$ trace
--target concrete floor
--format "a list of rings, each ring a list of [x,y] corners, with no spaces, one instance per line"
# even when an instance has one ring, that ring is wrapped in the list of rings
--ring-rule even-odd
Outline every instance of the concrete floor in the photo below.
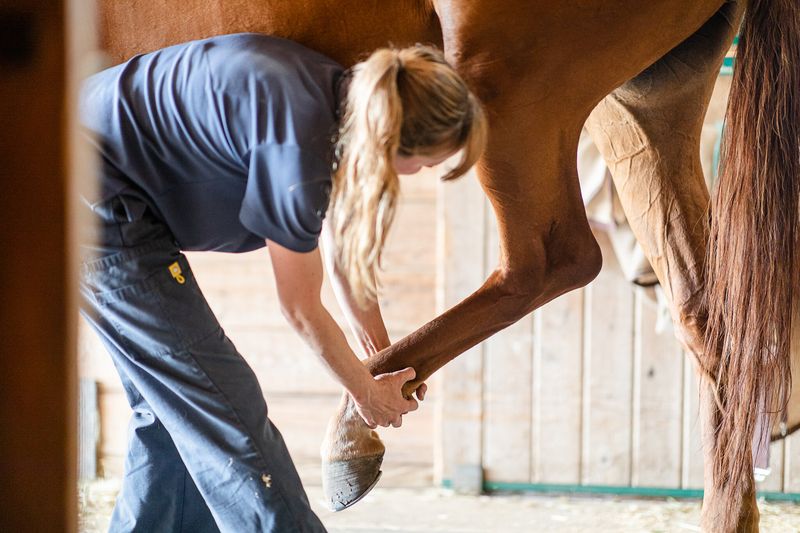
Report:
[[[321,487],[311,486],[307,490],[315,510],[331,533],[382,533],[393,532],[414,533],[445,532],[450,533],[553,532],[557,533],[606,532],[674,532],[699,531],[699,501],[690,501],[589,497],[545,496],[528,494],[520,495],[466,496],[435,488],[377,488],[354,507],[340,513],[333,513],[323,508]],[[81,514],[80,531],[84,533],[107,531],[110,514],[119,485],[118,480],[102,480],[82,485],[80,492]],[[800,505],[789,503],[760,503],[762,533],[784,533],[800,531]]]

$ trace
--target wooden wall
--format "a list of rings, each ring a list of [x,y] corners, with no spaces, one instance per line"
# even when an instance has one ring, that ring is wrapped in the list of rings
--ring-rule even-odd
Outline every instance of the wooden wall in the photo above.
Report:
[[[671,327],[657,331],[658,307],[646,289],[633,286],[624,279],[603,233],[597,235],[604,253],[604,267],[597,279],[585,288],[559,298],[496,335],[443,370],[443,463],[437,473],[440,480],[451,480],[461,465],[476,464],[482,466],[486,482],[497,484],[553,484],[702,489],[702,458],[698,417],[697,384],[691,363],[674,339]],[[773,474],[760,486],[760,490],[793,492],[800,488],[800,434],[771,446]],[[488,245],[486,265],[494,265],[494,245]],[[494,233],[489,231],[486,239],[492,244]]]
[[[651,289],[636,287],[625,280],[605,234],[598,233],[605,265],[596,280],[585,288],[564,295],[484,342],[443,368],[436,480],[459,485],[464,467],[481,467],[487,483],[522,487],[526,485],[568,485],[702,489],[702,459],[698,413],[697,381],[691,363],[675,340],[668,319],[666,329],[657,326],[659,312]],[[460,181],[441,185],[440,261],[443,271],[441,310],[454,305],[480,285],[497,264],[498,243],[493,212],[473,176]],[[759,490],[793,492],[800,490],[800,433],[771,446],[771,474]],[[712,170],[714,146],[726,100],[730,79],[721,77],[712,100],[703,136],[703,165],[707,172]]]

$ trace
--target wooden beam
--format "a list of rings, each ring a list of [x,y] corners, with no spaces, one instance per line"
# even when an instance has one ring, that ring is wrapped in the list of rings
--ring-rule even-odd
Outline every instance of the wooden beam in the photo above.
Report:
[[[69,347],[74,338],[69,334],[66,230],[65,83],[65,41],[63,3],[31,0],[10,0],[0,10],[0,170],[2,223],[0,233],[0,426],[0,531],[74,531],[74,445],[72,440],[73,404],[69,396],[74,368]]]

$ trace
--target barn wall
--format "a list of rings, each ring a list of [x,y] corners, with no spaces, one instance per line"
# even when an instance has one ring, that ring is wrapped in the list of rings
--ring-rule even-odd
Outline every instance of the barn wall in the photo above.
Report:
[[[482,467],[485,482],[492,486],[568,485],[702,489],[702,456],[699,425],[697,380],[691,363],[674,337],[668,317],[665,325],[652,289],[637,287],[625,280],[605,234],[597,233],[605,264],[597,279],[585,288],[562,296],[463,355],[443,370],[443,381],[437,481],[464,487],[464,473]],[[494,215],[473,177],[440,187],[442,205],[440,251],[443,263],[442,309],[450,307],[475,289],[497,265],[498,246]],[[797,492],[800,486],[800,433],[771,446],[771,474],[758,489],[773,492]],[[716,142],[731,78],[721,77],[712,99],[703,134],[702,164],[705,172],[712,172]]]
[[[194,253],[188,255],[200,286],[225,330],[254,369],[263,388],[272,419],[283,433],[290,451],[306,483],[319,484],[319,449],[328,419],[335,412],[340,396],[340,387],[325,371],[314,355],[288,326],[280,312],[267,250],[244,254]],[[435,311],[436,177],[429,174],[402,178],[403,196],[384,258],[386,272],[381,302],[391,339],[398,339],[433,317]],[[79,348],[81,376],[97,381],[100,416],[99,457],[99,474],[103,476],[121,476],[129,409],[113,366],[93,332],[83,323]],[[383,482],[389,485],[418,485],[432,483],[433,453],[433,418],[438,395],[436,383],[432,381],[429,396],[420,410],[405,419],[403,429],[381,429],[389,451],[386,457]],[[339,324],[346,328],[346,324],[326,281],[323,297],[325,304]],[[351,346],[356,346],[346,329]]]
[[[443,410],[443,463],[439,470],[440,480],[451,481],[462,465],[479,464],[488,483],[594,485],[699,489],[703,481],[697,383],[692,364],[675,339],[672,330],[657,327],[660,311],[649,289],[631,286],[624,278],[604,234],[597,234],[604,256],[604,268],[593,284],[557,299],[487,341],[444,371]],[[765,491],[796,492],[800,487],[800,434],[771,445],[771,475],[758,488]]]

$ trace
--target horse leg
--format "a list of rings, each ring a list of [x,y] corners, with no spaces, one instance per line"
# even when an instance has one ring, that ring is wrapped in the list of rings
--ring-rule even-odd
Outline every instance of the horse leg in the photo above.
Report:
[[[703,177],[699,156],[699,141],[703,119],[723,57],[739,25],[743,11],[742,2],[728,2],[701,29],[650,67],[605,98],[591,114],[587,127],[609,165],[624,209],[634,231],[664,288],[681,341],[698,361],[702,361],[705,318],[703,309],[705,252],[709,234],[709,195]],[[714,490],[715,485],[709,465],[714,447],[713,424],[716,414],[716,405],[707,380],[703,379],[702,410],[705,469],[705,492],[702,524],[708,531],[716,531],[715,516],[722,507]],[[758,512],[752,485],[742,499],[736,531],[758,531]]]

